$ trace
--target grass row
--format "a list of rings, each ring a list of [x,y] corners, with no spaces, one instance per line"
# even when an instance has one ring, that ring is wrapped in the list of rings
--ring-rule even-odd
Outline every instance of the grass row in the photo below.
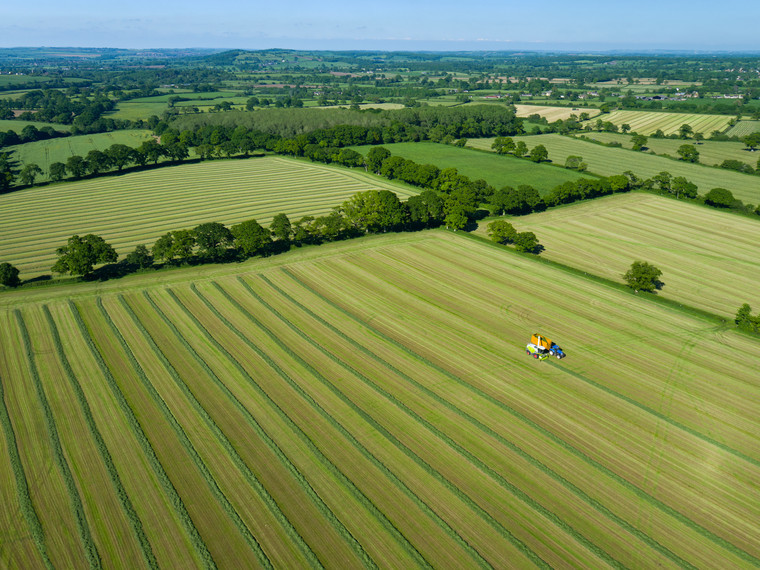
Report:
[[[150,442],[102,355],[96,346],[92,336],[83,319],[78,306],[69,300],[70,307],[80,332],[99,367],[128,422],[144,454],[148,460],[166,496],[172,505],[184,529],[206,568],[211,569],[216,568],[216,564],[192,521],[182,500],[156,455]]]
[[[44,418],[46,428],[54,459],[63,479],[69,495],[69,500],[76,524],[82,546],[90,568],[95,569],[101,568],[101,560],[92,536],[82,503],[81,497],[62,447],[54,416],[48,400],[37,368],[29,334],[21,312],[17,308],[14,312],[22,340],[31,375]]]
[[[16,488],[16,494],[22,515],[38,553],[45,567],[51,570],[55,567],[49,558],[45,541],[45,534],[39,517],[31,497],[26,475],[19,452],[18,445],[8,409],[5,400],[5,391],[2,379],[0,377],[0,425],[4,431],[11,467],[13,472]]]
[[[330,508],[322,499],[305,477],[264,429],[246,407],[231,392],[226,386],[220,386],[243,415],[252,429],[266,444],[304,490],[309,498],[316,504],[320,513],[349,545],[363,565],[368,568],[373,568],[377,567],[358,541],[336,516]],[[276,412],[294,431],[298,432],[298,427],[258,384],[249,374],[237,358],[226,349],[217,339],[171,290],[167,292],[183,313],[190,318],[208,342],[224,355],[257,392],[261,396],[267,401]],[[265,358],[265,353],[250,343],[249,339],[236,328],[229,326],[228,328],[250,347],[277,372],[281,373],[274,362],[269,359]],[[203,303],[215,317],[221,318],[224,323],[228,323],[204,297]]]
[[[365,458],[373,464],[399,489],[407,496],[451,538],[461,546],[474,560],[481,567],[492,567],[472,545],[435,512],[435,510],[406,485],[388,466],[361,444],[356,437],[339,425],[340,431]],[[318,344],[293,327],[288,320],[283,320],[287,325],[297,331],[299,335],[325,354],[332,360],[340,365],[344,365],[337,357],[326,351]],[[241,285],[259,300],[267,306],[250,287],[247,282],[239,279]],[[228,293],[224,292],[225,297],[232,299]],[[347,369],[353,374],[356,369]],[[276,310],[270,309],[276,314]]]
[[[261,304],[305,341],[362,382],[375,392],[398,408],[414,422],[423,426],[433,435],[463,457],[474,467],[482,471],[503,488],[525,504],[560,528],[612,567],[621,567],[621,564],[559,517],[523,491],[508,481],[498,472],[395,396],[353,366],[326,349],[294,325],[276,309],[269,304],[244,281],[239,279],[248,292]],[[351,406],[375,426],[381,425],[352,401]],[[379,427],[387,437],[392,438],[400,445],[405,445],[385,428]],[[341,399],[351,402],[347,395],[341,394]]]
[[[602,515],[610,519],[653,549],[664,555],[682,567],[693,567],[692,565],[622,518],[567,479],[543,463],[475,417],[460,408],[450,401],[416,380],[360,343],[321,317],[278,286],[262,275],[261,279],[291,303],[320,323],[352,346],[355,350],[376,361],[436,402],[496,441],[560,484],[567,490],[594,508]]]
[[[168,422],[203,477],[216,500],[222,507],[263,567],[272,569],[272,565],[261,547],[216,481],[183,428],[134,356],[124,337],[108,315],[108,321],[123,348],[132,362],[145,388]],[[119,295],[119,302],[149,345],[153,353],[159,360],[198,416],[200,416],[207,427],[214,435],[225,450],[229,452],[232,448],[231,444],[192,393],[169,361],[164,353],[123,296]],[[98,306],[105,318],[108,314],[99,297]]]
[[[444,486],[450,492],[465,503],[500,534],[526,555],[534,564],[545,567],[549,565],[519,539],[503,526],[469,496],[413,451],[365,411],[359,407],[313,366],[294,351],[257,318],[215,282],[214,285],[230,303],[262,332],[303,366],[333,394],[382,435],[393,445]],[[294,383],[293,387],[302,397],[355,446],[360,445],[351,433],[343,426],[298,384]],[[359,373],[354,369],[353,374]]]
[[[746,561],[754,563],[760,562],[756,558],[695,522],[661,500],[654,497],[587,454],[562,439],[552,432],[501,400],[493,396],[479,387],[461,378],[440,365],[435,363],[377,328],[370,325],[341,305],[328,298],[298,277],[288,268],[282,269],[290,278],[312,294],[337,310],[348,318],[369,328],[374,335],[395,346],[401,351],[422,362],[447,378],[518,420],[592,467],[597,471],[633,493],[641,499],[667,514],[711,541],[732,552]]]
[[[52,341],[56,349],[57,356],[80,406],[81,414],[84,419],[112,483],[120,503],[139,543],[144,560],[149,568],[159,568],[142,524],[135,510],[131,500],[123,485],[108,448],[95,422],[92,411],[80,384],[71,366],[62,343],[60,334],[50,311],[47,305],[42,305],[42,311],[48,324],[52,337]]]
[[[293,422],[291,426],[294,431],[345,488],[381,523],[386,532],[395,539],[418,565],[425,567],[430,566],[417,550],[370,499],[332,462],[303,430]],[[194,293],[219,320],[262,358],[273,368],[284,381],[300,395],[304,397],[305,393],[295,380],[266,353],[257,346],[241,331],[220,312],[193,284],[191,288]],[[278,339],[268,336],[277,344],[291,357],[296,357],[291,347],[278,343]],[[287,417],[286,413],[267,395],[273,406],[282,411],[283,420]],[[307,400],[315,409],[321,410],[316,402]],[[243,316],[248,316],[247,312],[242,312]],[[326,413],[328,420],[333,418]],[[234,307],[240,312],[240,307]],[[265,334],[267,329],[261,329]]]

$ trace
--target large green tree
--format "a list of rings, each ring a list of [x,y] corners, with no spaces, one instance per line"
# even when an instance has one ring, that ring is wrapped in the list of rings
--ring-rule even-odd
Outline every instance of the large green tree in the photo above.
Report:
[[[646,262],[640,261],[634,261],[629,269],[623,276],[624,279],[628,286],[639,292],[639,290],[652,292],[656,289],[662,288],[663,284],[659,279],[662,274],[661,270],[654,266]]]
[[[514,238],[513,242],[516,250],[521,252],[532,253],[539,253],[539,242],[536,236],[533,232],[518,232]]]
[[[292,226],[288,216],[284,213],[280,213],[273,218],[269,228],[272,236],[275,240],[282,242],[287,242],[290,240],[292,233]]]
[[[85,275],[92,272],[94,265],[104,263],[114,263],[118,257],[112,246],[101,237],[93,234],[88,234],[82,237],[75,235],[70,238],[66,245],[59,247],[56,251],[58,259],[52,268],[53,272],[62,274],[69,273],[75,275]]]
[[[54,162],[49,166],[51,180],[56,182],[64,179],[66,175],[66,165],[61,162]]]
[[[0,284],[10,287],[16,287],[20,284],[19,271],[16,267],[6,262],[0,263]]]
[[[221,257],[233,242],[234,238],[230,230],[224,225],[218,222],[209,222],[198,225],[194,229],[195,239],[201,255],[208,258],[217,258]]]
[[[687,144],[683,144],[677,149],[677,153],[681,160],[694,163],[699,162],[699,152],[694,145]]]
[[[723,188],[713,188],[704,196],[705,203],[711,206],[719,208],[731,208],[736,201],[731,191]]]
[[[491,240],[497,243],[504,244],[513,243],[518,233],[512,225],[512,224],[503,220],[497,220],[488,224],[488,234]]]
[[[252,219],[233,226],[231,230],[234,240],[235,247],[247,256],[253,256],[259,254],[265,253],[267,248],[272,242],[270,231],[259,224],[255,219]]]
[[[34,163],[29,163],[24,165],[19,174],[19,178],[22,184],[30,186],[33,185],[36,178],[43,173],[42,169],[38,165]]]
[[[534,147],[530,152],[529,157],[530,160],[537,163],[542,162],[548,160],[548,152],[545,146],[541,144]]]

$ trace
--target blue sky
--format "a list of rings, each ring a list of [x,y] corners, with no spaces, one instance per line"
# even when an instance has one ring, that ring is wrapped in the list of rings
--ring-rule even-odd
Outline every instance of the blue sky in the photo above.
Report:
[[[37,0],[29,4],[4,0],[0,9],[0,47],[29,46],[60,46],[154,48],[171,47],[337,49],[425,49],[429,50],[526,49],[608,50],[613,49],[742,50],[760,51],[760,3],[756,0],[632,0],[578,1],[564,0],[502,1],[488,0],[385,0],[381,2],[288,1],[268,0],[256,2],[225,0],[134,0],[117,2],[85,0]]]

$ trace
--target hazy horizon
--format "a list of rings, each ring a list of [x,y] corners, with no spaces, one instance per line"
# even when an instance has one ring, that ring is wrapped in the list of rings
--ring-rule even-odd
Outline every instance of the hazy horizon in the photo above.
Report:
[[[269,5],[245,5],[229,0],[218,0],[213,6],[194,0],[167,0],[161,4],[141,0],[107,6],[90,0],[72,0],[67,3],[39,0],[32,11],[24,5],[14,4],[0,7],[0,47],[87,47],[141,49],[198,48],[221,49],[261,49],[467,51],[672,51],[689,52],[760,51],[756,30],[760,15],[760,4],[727,0],[719,5],[701,0],[672,0],[666,3],[647,0],[625,5],[597,0],[573,3],[557,0],[547,0],[536,7],[508,1],[478,0],[464,4],[450,0],[407,2],[387,0],[381,4],[355,6],[334,2],[312,3],[301,1]]]

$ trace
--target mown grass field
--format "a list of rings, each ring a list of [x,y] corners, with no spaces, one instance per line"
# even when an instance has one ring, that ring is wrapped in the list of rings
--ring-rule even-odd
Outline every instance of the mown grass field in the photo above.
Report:
[[[169,272],[161,284],[140,274],[114,283],[0,294],[0,471],[2,564],[11,567],[154,566],[316,567],[748,567],[760,563],[759,451],[756,445],[759,343],[716,324],[466,237],[441,231],[381,236],[312,248],[246,264]],[[566,360],[539,362],[525,356],[524,344],[535,330],[552,336],[568,353]]]
[[[666,135],[677,133],[683,124],[691,125],[693,132],[700,132],[707,136],[715,130],[722,131],[727,128],[728,124],[732,117],[724,115],[712,115],[693,113],[674,113],[650,111],[617,110],[592,120],[600,119],[613,123],[619,127],[624,124],[630,125],[632,131],[644,135],[649,135],[660,129]]]
[[[520,104],[516,104],[515,107],[517,112],[517,116],[526,118],[533,114],[537,114],[551,122],[568,119],[573,114],[579,117],[581,113],[587,113],[593,118],[599,114],[599,109],[588,107],[557,107]]]
[[[14,131],[20,135],[22,131],[27,125],[32,125],[39,129],[46,127],[50,127],[58,131],[70,131],[70,126],[61,124],[41,122],[16,120],[0,120],[0,131],[4,131],[6,132],[10,130]]]
[[[757,239],[760,231],[760,221],[650,194],[635,193],[607,197],[527,216],[515,218],[511,221],[518,231],[533,231],[546,249],[540,256],[622,283],[622,276],[636,259],[656,265],[663,273],[664,288],[657,295],[695,307],[699,307],[732,320],[738,308],[744,303],[760,307],[760,290],[757,285],[757,276],[760,272],[760,244]],[[486,237],[489,220],[480,221],[477,233]]]
[[[470,149],[435,143],[393,143],[381,145],[395,155],[408,159],[420,164],[432,164],[441,169],[455,167],[459,173],[467,176],[473,180],[483,179],[496,188],[507,186],[517,187],[522,184],[531,185],[542,194],[548,193],[551,189],[568,180],[575,180],[583,176],[575,172],[544,164],[537,164],[530,161],[509,156],[484,153]],[[351,147],[365,155],[373,146]]]
[[[695,146],[699,153],[699,162],[708,165],[720,165],[723,161],[728,159],[739,160],[755,168],[760,152],[750,152],[742,142],[728,141],[703,141],[697,144],[693,139],[682,140],[653,138],[649,137],[646,148],[659,155],[667,154],[674,158],[678,158],[678,148],[685,143]],[[593,133],[584,133],[586,137],[605,143],[618,142],[622,144],[623,148],[632,149],[631,135],[627,134],[607,133],[591,132]]]
[[[741,120],[726,133],[730,136],[737,136],[742,137],[756,132],[760,132],[760,121]]]
[[[603,176],[609,176],[622,173],[629,170],[642,178],[651,178],[664,170],[675,176],[682,176],[697,185],[700,194],[705,194],[713,188],[720,187],[729,189],[735,197],[746,203],[757,204],[760,200],[760,179],[754,175],[742,174],[737,172],[700,165],[620,148],[612,148],[556,134],[546,134],[533,136],[515,137],[514,140],[524,140],[529,149],[541,144],[547,148],[550,161],[563,166],[568,156],[572,155],[581,156],[588,165],[588,171]],[[489,151],[494,138],[487,139],[470,139],[467,146]]]
[[[61,162],[65,164],[68,158],[74,155],[85,157],[90,150],[103,150],[114,144],[124,144],[131,147],[137,147],[143,142],[151,138],[151,130],[126,130],[66,137],[33,142],[9,147],[5,150],[13,152],[12,158],[23,164],[35,163],[43,170],[43,174],[37,178],[37,182],[49,180],[49,166],[55,162]]]
[[[358,192],[373,189],[391,189],[403,199],[416,193],[416,189],[356,171],[276,157],[266,157],[245,160],[212,161],[73,182],[67,182],[0,195],[0,260],[17,266],[25,279],[49,272],[56,259],[55,250],[72,235],[93,233],[101,236],[123,256],[139,244],[151,245],[167,231],[193,227],[201,223],[215,221],[230,225],[253,218],[267,225],[276,214],[285,212],[294,222],[306,215],[323,215]]]

